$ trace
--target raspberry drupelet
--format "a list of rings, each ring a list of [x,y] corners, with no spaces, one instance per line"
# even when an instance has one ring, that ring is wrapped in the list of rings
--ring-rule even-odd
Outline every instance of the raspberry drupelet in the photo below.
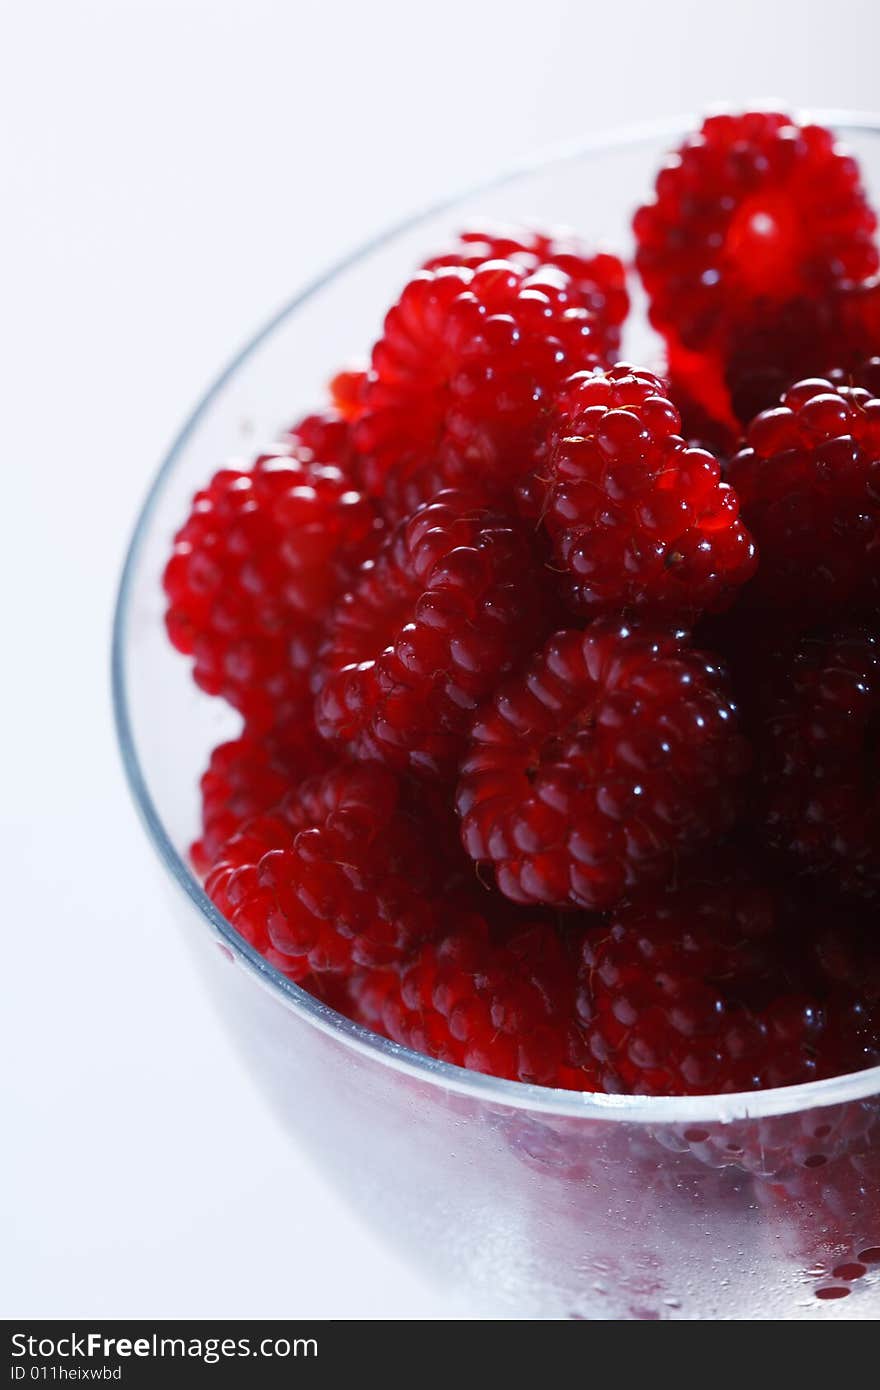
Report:
[[[548,922],[525,926],[503,943],[493,942],[485,923],[474,917],[464,928],[453,931],[436,944],[424,944],[402,968],[355,973],[350,986],[356,1017],[397,1042],[447,1062],[508,1079],[571,1089],[595,1090],[596,1079],[575,1013],[576,968],[571,947]]]
[[[803,298],[816,299],[843,282],[859,282],[877,272],[876,218],[865,195],[856,161],[836,144],[833,133],[816,125],[797,125],[785,114],[770,112],[712,115],[669,159],[657,177],[654,201],[638,210],[634,222],[637,245],[636,262],[649,296],[651,321],[687,349],[701,349],[725,332],[732,320],[757,317],[756,310]]]
[[[388,770],[377,765],[340,765],[300,784],[274,813],[256,817],[224,846],[205,883],[207,894],[246,940],[294,980],[311,971],[349,972],[354,965],[380,967],[403,958],[424,940],[436,934],[441,918],[440,909],[453,872],[444,854],[446,835],[434,825],[423,804]]]
[[[707,451],[687,446],[681,436],[681,419],[660,379],[621,363],[612,369],[578,373],[566,385],[558,403],[544,515],[558,564],[565,572],[567,594],[575,609],[589,615],[630,609],[688,617],[726,607],[756,568],[755,546],[740,518],[736,493],[722,480],[719,462]]]
[[[781,926],[779,900],[741,864],[718,868],[710,862],[683,875],[682,886],[630,900],[614,911],[603,925],[588,932],[583,947],[579,1015],[604,1090],[611,1092],[686,1095],[735,1092],[808,1081],[821,1074],[817,1057],[828,1026],[820,998],[799,981],[787,978],[777,936]]]
[[[760,758],[763,817],[767,839],[802,871],[831,882],[849,896],[876,901],[880,895],[880,783],[877,750],[880,731],[880,640],[872,630],[854,628],[828,636],[807,636],[791,652],[780,655],[768,679],[756,737]]]
[[[681,632],[634,628],[615,620],[596,620],[587,630],[556,633],[522,675],[505,682],[476,718],[456,797],[465,848],[475,861],[494,866],[498,888],[513,901],[605,909],[639,884],[660,883],[671,875],[677,856],[726,831],[737,820],[750,756],[722,670],[709,656],[689,648]]]
[[[743,448],[729,464],[728,480],[740,498],[742,516],[757,541],[760,560],[757,574],[746,590],[745,599],[752,607],[796,614],[804,627],[876,601],[880,582],[880,400],[860,387],[834,387],[830,382],[818,379],[800,382],[787,392],[778,408],[762,413],[750,425]]]
[[[373,562],[366,564],[332,614],[323,648],[315,715],[320,732],[362,759],[375,759],[430,776],[453,775],[473,713],[506,673],[528,656],[552,624],[548,603],[549,583],[543,574],[538,547],[528,530],[467,494],[446,490],[395,529]]]
[[[512,260],[492,259],[473,265],[451,264],[421,271],[412,279],[386,317],[383,335],[375,345],[354,431],[364,487],[396,521],[446,486],[492,485],[502,497],[515,494],[522,509],[533,514],[539,504],[532,494],[532,476],[540,464],[546,442],[545,421],[559,386],[573,371],[615,358],[619,344],[619,325],[594,311],[595,288],[580,262],[565,269],[555,263],[523,264],[521,256]]]
[[[349,431],[335,414],[309,417],[274,449],[259,456],[249,469],[223,468],[195,498],[190,515],[178,534],[163,578],[167,601],[166,626],[174,647],[193,658],[193,676],[202,691],[228,699],[255,731],[290,724],[310,710],[310,677],[318,646],[321,621],[359,563],[376,551],[382,527],[372,503],[353,487],[346,471],[349,461]]]

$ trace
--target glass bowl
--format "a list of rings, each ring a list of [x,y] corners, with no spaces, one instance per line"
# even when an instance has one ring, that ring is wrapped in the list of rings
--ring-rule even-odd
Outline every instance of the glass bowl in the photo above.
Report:
[[[163,630],[160,577],[172,536],[196,490],[229,455],[248,455],[323,397],[324,383],[347,359],[373,342],[384,312],[412,268],[466,224],[488,220],[572,225],[591,241],[629,252],[631,210],[649,193],[659,162],[687,125],[684,121],[582,142],[412,219],[344,261],[280,311],[219,377],[186,423],[149,492],[124,567],[115,626],[112,674],[119,735],[130,787],[171,889],[171,906],[201,962],[206,984],[297,1143],[306,1145],[358,1210],[418,1265],[488,1316],[599,1319],[873,1318],[880,1314],[880,1068],[820,1083],[748,1095],[683,1099],[583,1095],[498,1080],[418,1056],[348,1021],[285,979],[243,942],[208,900],[187,864],[186,851],[198,824],[198,780],[211,748],[238,728],[232,712],[195,691],[186,662],[170,649]],[[875,203],[880,205],[880,120],[822,112],[818,118],[836,126],[860,160]],[[624,356],[649,364],[657,352],[637,302]]]

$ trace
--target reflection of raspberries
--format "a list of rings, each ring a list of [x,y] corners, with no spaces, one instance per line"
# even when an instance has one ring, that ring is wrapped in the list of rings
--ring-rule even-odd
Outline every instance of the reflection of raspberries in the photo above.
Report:
[[[736,494],[720,478],[720,466],[711,454],[684,445],[679,414],[666,396],[666,388],[656,377],[619,364],[611,370],[577,374],[568,382],[558,408],[557,443],[551,455],[545,521],[554,542],[557,561],[567,572],[572,600],[586,613],[629,607],[687,613],[725,607],[755,568],[754,545],[739,518]]]
[[[493,863],[499,889],[514,901],[605,908],[636,884],[661,880],[671,872],[675,855],[717,835],[732,825],[739,807],[741,776],[749,759],[720,670],[708,657],[687,648],[678,634],[643,631],[600,619],[584,632],[572,631],[556,634],[522,676],[503,685],[475,722],[457,794],[465,847],[475,860]]]
[[[364,567],[352,590],[344,596],[331,619],[321,656],[325,674],[317,702],[317,723],[324,736],[347,744],[354,754],[433,774],[454,770],[472,712],[511,667],[531,651],[548,625],[543,600],[546,591],[529,537],[503,516],[454,491],[444,491],[394,531],[375,560]]]
[[[583,956],[583,991],[578,1004],[592,1054],[601,1069],[604,1090],[650,1094],[694,1094],[734,1092],[807,1081],[818,1075],[817,1052],[827,1022],[814,996],[784,991],[786,981],[774,943],[776,908],[768,889],[749,879],[742,867],[721,883],[694,872],[684,887],[622,905],[605,924],[587,933]]]
[[[745,447],[731,463],[727,477],[741,499],[743,517],[758,541],[760,566],[747,594],[755,606],[794,611],[806,625],[876,596],[880,574],[880,401],[860,388],[834,388],[827,382],[807,379],[786,392],[781,408],[761,414],[750,426]]]
[[[190,516],[178,534],[164,575],[168,633],[177,649],[194,657],[194,680],[209,694],[222,695],[243,713],[253,728],[292,722],[307,708],[310,674],[319,638],[319,621],[345,585],[355,566],[375,550],[378,526],[372,505],[354,489],[337,463],[347,435],[333,416],[309,418],[273,452],[261,455],[249,470],[222,469],[195,499]]]
[[[553,926],[542,922],[524,928],[502,944],[491,944],[485,926],[474,920],[466,930],[453,931],[437,945],[424,945],[403,970],[369,971],[355,978],[351,987],[359,1018],[395,1041],[448,1062],[509,1079],[573,1089],[595,1089],[596,1082],[574,1013],[575,976],[570,954]]]
[[[658,175],[655,200],[636,214],[637,264],[650,297],[652,322],[690,348],[701,348],[725,330],[733,318],[756,316],[755,300],[763,306],[819,295],[843,280],[858,281],[877,272],[878,258],[873,239],[876,220],[863,192],[856,163],[836,146],[831,132],[816,126],[795,126],[788,116],[776,113],[709,116],[699,133],[689,138]]]
[[[443,892],[449,871],[437,850],[437,834],[428,817],[387,770],[378,766],[342,766],[296,787],[274,815],[255,818],[227,843],[206,882],[206,892],[246,939],[294,979],[310,970],[347,970],[353,965],[381,966],[397,959],[437,930],[439,918],[434,896]]]
[[[760,744],[764,818],[770,842],[791,856],[801,869],[831,879],[847,893],[874,899],[880,894],[880,765],[877,754],[880,725],[880,642],[873,633],[856,629],[833,636],[804,638],[789,658],[779,658],[762,713]]]
[[[616,355],[618,326],[605,327],[591,307],[592,287],[553,263],[532,268],[517,261],[490,260],[471,268],[455,264],[418,273],[386,317],[383,336],[376,345],[354,434],[367,493],[381,498],[386,514],[397,519],[444,487],[482,483],[506,492],[518,487],[524,507],[531,508],[531,478],[545,447],[544,423],[558,387],[570,373]]]
[[[219,745],[213,750],[208,767],[201,779],[202,809],[202,836],[191,848],[191,856],[198,873],[205,874],[214,862],[221,848],[247,821],[278,806],[291,786],[315,774],[328,765],[327,751],[306,723],[293,726],[286,736],[271,733],[261,737],[246,733],[236,740]]]

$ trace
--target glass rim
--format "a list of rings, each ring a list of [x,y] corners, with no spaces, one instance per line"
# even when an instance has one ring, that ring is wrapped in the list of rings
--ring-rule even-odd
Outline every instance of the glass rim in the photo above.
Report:
[[[113,619],[111,677],[115,727],[129,789],[153,847],[172,880],[227,949],[280,1003],[351,1049],[427,1083],[509,1109],[536,1111],[562,1118],[684,1124],[722,1123],[787,1114],[862,1099],[880,1092],[880,1065],[830,1079],[752,1092],[691,1097],[620,1095],[565,1090],[498,1078],[434,1059],[384,1038],[340,1014],[285,977],[243,940],[212,903],[187,863],[175,847],[150,794],[132,728],[126,673],[126,656],[131,593],[145,537],[163,489],[201,419],[234,375],[285,321],[335,279],[381,248],[432,218],[527,175],[658,138],[673,140],[695,125],[693,118],[683,116],[635,124],[558,144],[488,179],[438,200],[386,228],[331,265],[283,305],[235,354],[196,404],[171,445],[151,483],[133,529],[121,575]],[[822,109],[794,114],[794,119],[810,118],[832,127],[840,134],[880,135],[880,113]]]

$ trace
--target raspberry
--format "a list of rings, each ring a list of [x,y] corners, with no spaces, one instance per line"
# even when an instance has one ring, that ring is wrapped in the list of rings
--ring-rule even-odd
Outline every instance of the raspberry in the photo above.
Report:
[[[254,731],[294,722],[308,709],[310,674],[319,642],[321,621],[358,563],[375,550],[380,529],[372,504],[352,487],[338,461],[348,460],[348,430],[336,416],[309,417],[271,452],[263,453],[249,469],[223,468],[195,498],[189,518],[179,532],[163,579],[168,602],[166,624],[172,643],[182,653],[193,656],[195,682],[210,695],[222,695],[243,714]]]
[[[354,755],[435,776],[455,769],[474,710],[506,673],[529,652],[547,626],[542,582],[531,540],[506,518],[465,495],[447,489],[395,529],[374,562],[367,564],[332,616],[321,655],[324,677],[316,702],[317,726],[325,737],[345,744]]]
[[[437,850],[437,834],[430,818],[389,771],[379,766],[341,766],[299,785],[274,814],[256,817],[225,845],[206,882],[206,891],[240,934],[277,967],[296,980],[310,971],[349,971],[354,965],[383,966],[402,957],[437,930],[450,869]]]
[[[213,864],[224,844],[251,819],[278,806],[291,786],[325,769],[328,762],[327,750],[306,723],[296,725],[286,736],[275,734],[259,736],[246,732],[239,739],[221,744],[212,751],[208,768],[201,778],[202,810],[202,837],[192,846],[191,857],[197,872],[204,875]]]
[[[595,1076],[589,1062],[574,1012],[576,969],[570,952],[551,924],[539,922],[523,929],[503,944],[492,944],[485,924],[474,918],[465,930],[454,931],[437,944],[424,944],[403,968],[360,973],[353,978],[351,988],[358,1018],[397,1042],[447,1062],[504,1078],[580,1090],[595,1089]]]
[[[632,608],[689,615],[725,607],[756,568],[755,546],[738,516],[737,496],[721,479],[720,465],[710,453],[684,445],[679,415],[659,378],[621,364],[611,369],[577,374],[568,382],[559,404],[555,446],[551,454],[544,522],[553,539],[557,562],[567,572],[569,597],[576,608],[588,614]]]
[[[760,736],[763,817],[769,843],[790,857],[801,871],[830,880],[848,895],[876,900],[880,891],[880,798],[877,749],[880,726],[880,640],[871,632],[856,628],[827,637],[807,636],[788,657],[780,656],[760,709]]]
[[[503,260],[510,261],[533,273],[548,265],[554,265],[571,278],[585,306],[593,312],[604,329],[609,353],[617,352],[620,345],[620,331],[629,309],[625,267],[617,256],[606,252],[592,252],[573,234],[567,231],[556,231],[551,235],[527,228],[490,226],[462,232],[450,251],[432,257],[421,268],[431,271],[450,266],[476,271],[486,261]]]
[[[558,388],[570,373],[615,356],[620,335],[616,323],[605,324],[592,309],[596,286],[577,257],[568,271],[552,262],[535,267],[517,260],[492,259],[473,266],[447,265],[421,271],[412,279],[386,317],[383,336],[376,344],[354,431],[364,485],[371,496],[382,497],[386,515],[398,520],[444,487],[492,483],[503,495],[516,491],[525,510],[535,511],[530,484],[545,447],[545,421]]]
[[[657,177],[655,201],[638,210],[634,222],[637,245],[636,262],[649,295],[652,323],[688,349],[700,349],[724,336],[733,320],[756,322],[768,307],[801,298],[816,299],[844,281],[860,281],[878,271],[878,254],[873,239],[877,221],[862,189],[857,163],[837,146],[831,132],[815,125],[798,126],[785,114],[753,112],[713,116],[672,155]]]
[[[761,884],[751,880],[741,868],[731,877],[695,876],[660,897],[638,898],[619,907],[606,924],[588,933],[584,945],[579,1013],[605,1090],[650,1094],[701,1094],[735,1092],[807,1081],[818,1075],[816,1052],[827,1024],[820,1002],[809,994],[792,992],[772,944],[777,912],[771,895]]]
[[[860,603],[875,601],[880,579],[880,401],[861,388],[835,387],[825,380],[806,380],[787,391],[780,408],[760,414],[748,430],[744,449],[730,463],[728,479],[740,498],[743,518],[758,541],[760,561],[757,575],[747,591],[748,600],[754,607],[795,612],[806,627]]]
[[[568,631],[555,634],[523,675],[504,684],[476,719],[457,794],[464,846],[473,859],[494,865],[498,887],[513,901],[606,908],[637,884],[661,881],[672,873],[676,855],[728,830],[738,815],[749,748],[737,730],[736,708],[726,693],[722,670],[707,656],[688,648],[681,633],[642,630],[599,619],[584,632]]]
[[[877,222],[866,200],[856,163],[836,146],[831,133],[816,126],[797,127],[777,112],[710,117],[658,175],[655,202],[636,213],[637,262],[651,299],[651,319],[666,336],[673,399],[694,402],[720,429],[733,431],[776,402],[793,381],[827,372],[879,348],[880,335],[871,342],[871,298],[858,283],[878,270],[878,253],[872,237]]]

